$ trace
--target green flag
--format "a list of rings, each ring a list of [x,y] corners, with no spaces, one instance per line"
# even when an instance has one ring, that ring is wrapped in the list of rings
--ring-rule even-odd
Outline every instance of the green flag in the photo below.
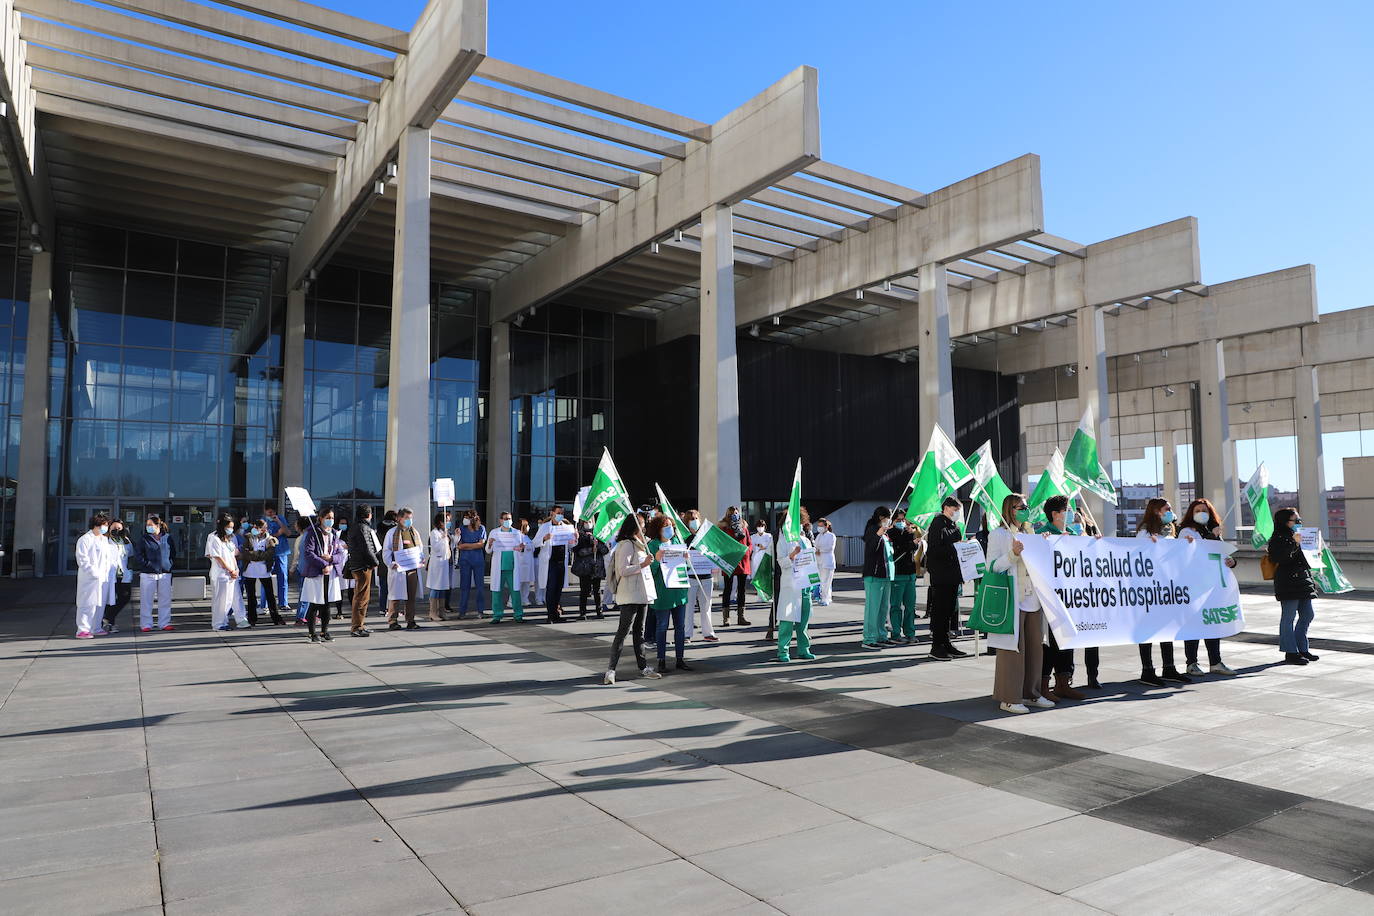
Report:
[[[1057,447],[1041,476],[1027,504],[1031,512],[1031,522],[1038,525],[1048,520],[1042,506],[1049,498],[1059,495],[1072,497],[1078,490],[1065,479],[1064,468],[1064,459]]]
[[[801,502],[801,459],[799,458],[796,467],[789,499],[788,507],[781,534],[788,542],[797,542],[801,536],[801,518],[800,514]]]
[[[1354,587],[1349,580],[1343,573],[1329,547],[1324,545],[1321,552],[1321,558],[1324,564],[1324,568],[1317,570],[1313,570],[1313,575],[1320,590],[1326,594],[1339,594],[1352,591]]]
[[[1254,524],[1251,540],[1254,547],[1261,549],[1265,548],[1274,531],[1273,518],[1268,496],[1269,486],[1267,467],[1262,462],[1257,468],[1245,487],[1245,496],[1251,508]]]
[[[923,529],[928,527],[930,520],[941,511],[941,505],[944,499],[955,492],[959,486],[973,478],[973,472],[943,431],[937,426],[932,429],[929,443],[911,483],[912,491],[908,506],[907,519]]]
[[[1101,466],[1095,435],[1092,409],[1090,405],[1085,411],[1075,432],[1062,463],[1064,476],[1069,482],[1114,504],[1117,500],[1114,486],[1109,473]]]
[[[764,552],[759,561],[751,579],[751,584],[759,596],[765,600],[771,601],[773,596],[773,562],[770,554]]]
[[[998,473],[992,457],[990,439],[970,456],[968,463],[973,472],[973,485],[972,496],[982,508],[990,530],[1003,524],[1001,507],[1004,499],[1012,493]]]
[[[703,520],[701,529],[697,532],[689,547],[710,560],[728,575],[734,572],[748,550],[748,546],[714,525],[708,520]]]
[[[674,543],[685,543],[684,536],[688,529],[686,525],[669,501],[660,486],[655,482],[655,487],[659,502],[660,511],[671,520],[674,527],[674,536],[670,541]]]
[[[603,454],[590,487],[577,515],[577,520],[589,519],[593,520],[594,534],[599,540],[607,540],[616,533],[620,524],[633,510],[628,493],[615,466],[608,449],[603,449]]]

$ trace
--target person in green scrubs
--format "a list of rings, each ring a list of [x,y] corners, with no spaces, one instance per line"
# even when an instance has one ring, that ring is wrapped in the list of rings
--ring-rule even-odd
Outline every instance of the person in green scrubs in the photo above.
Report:
[[[502,623],[508,600],[513,608],[514,619],[517,623],[523,621],[523,605],[521,595],[522,584],[518,572],[518,554],[526,550],[523,541],[513,527],[511,512],[502,512],[499,518],[500,526],[487,541],[487,552],[492,555],[491,583],[494,594],[492,625]],[[505,545],[507,541],[517,544],[512,548]]]
[[[861,649],[878,650],[894,644],[886,639],[887,620],[890,610],[892,583],[895,577],[893,549],[887,534],[891,525],[891,511],[879,505],[865,527],[863,579],[865,594],[864,628]]]
[[[800,535],[796,541],[789,540],[786,534],[785,513],[778,520],[777,558],[780,569],[778,601],[777,661],[786,663],[791,661],[791,644],[795,635],[797,646],[796,658],[814,660],[808,630],[812,609],[812,587],[800,587],[793,581],[792,568],[797,559],[805,552],[815,553],[815,546],[805,535],[811,524],[809,515],[805,507],[800,508]]]
[[[894,575],[890,600],[890,642],[901,645],[910,645],[916,642],[916,597],[917,579],[921,572],[920,559],[924,544],[922,531],[907,520],[905,509],[897,509],[892,518],[892,527],[887,533],[894,556]]]

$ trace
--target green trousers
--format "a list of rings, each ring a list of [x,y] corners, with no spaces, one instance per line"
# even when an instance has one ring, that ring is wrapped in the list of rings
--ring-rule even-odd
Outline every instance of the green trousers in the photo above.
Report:
[[[909,640],[915,638],[916,582],[916,575],[898,574],[892,582],[889,610],[889,618],[891,629],[891,638],[896,639],[899,635]]]
[[[797,643],[797,656],[802,659],[815,659],[810,650],[811,642],[807,631],[812,610],[811,598],[808,590],[802,597],[802,609],[800,622],[778,621],[777,657],[779,661],[790,661],[790,646],[795,633]]]
[[[502,570],[500,576],[500,587],[495,596],[493,603],[493,621],[502,621],[507,601],[512,604],[515,621],[521,621],[523,617],[523,606],[520,591],[514,588],[513,579],[513,572],[509,570]]]
[[[884,577],[865,576],[863,580],[865,595],[864,624],[863,643],[874,644],[886,638],[886,621],[890,611],[892,581]]]

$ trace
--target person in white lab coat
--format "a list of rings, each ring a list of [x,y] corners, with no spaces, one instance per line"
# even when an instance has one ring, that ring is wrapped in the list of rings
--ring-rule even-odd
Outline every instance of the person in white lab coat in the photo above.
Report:
[[[533,527],[528,520],[521,518],[516,522],[514,527],[521,536],[525,549],[517,555],[516,561],[520,567],[520,580],[525,597],[524,605],[529,606],[542,600],[542,589],[538,589],[536,559],[534,552],[534,542],[530,535]],[[498,590],[493,586],[493,591]]]
[[[449,513],[441,511],[434,515],[429,539],[426,572],[426,586],[429,591],[429,619],[436,622],[444,620],[443,609],[448,604],[448,594],[452,584],[452,552]]]
[[[811,652],[808,628],[812,610],[812,585],[799,586],[793,580],[792,568],[802,554],[815,552],[815,546],[805,533],[810,527],[810,520],[806,507],[801,507],[800,533],[796,541],[790,540],[784,534],[783,522],[786,515],[780,516],[776,558],[779,571],[777,595],[777,661],[791,662],[791,643],[795,635],[797,646],[796,657],[807,660],[816,658]]]
[[[711,617],[711,603],[713,596],[713,586],[717,568],[711,560],[696,550],[689,550],[688,556],[689,570],[689,598],[686,619],[686,638],[690,641],[698,626],[703,639],[708,642],[717,642]],[[702,517],[697,509],[683,511],[682,518],[689,530],[682,535],[688,544],[701,528]]]
[[[493,613],[490,624],[494,625],[502,623],[507,602],[512,603],[514,620],[518,623],[523,621],[524,606],[522,598],[523,577],[525,568],[520,559],[530,552],[527,538],[513,525],[511,513],[503,511],[499,517],[499,527],[487,536],[485,551],[490,557],[490,577]]]
[[[327,508],[321,511],[315,522],[302,537],[302,555],[300,599],[307,607],[306,621],[309,641],[333,641],[328,629],[330,620],[329,606],[342,601],[343,572],[347,562],[347,551],[335,528],[334,512]],[[316,634],[316,621],[320,624],[320,634]]]
[[[833,600],[832,584],[836,569],[836,554],[837,538],[827,518],[822,518],[817,521],[817,531],[814,542],[817,552],[817,565],[821,578],[819,606],[829,606]]]
[[[568,579],[571,556],[570,546],[576,541],[575,528],[565,519],[563,507],[556,505],[551,508],[550,516],[540,527],[533,540],[537,555],[537,597],[543,599],[550,624],[563,622],[561,603],[563,588]]]
[[[132,547],[121,520],[117,518],[112,518],[107,538],[109,545],[115,556],[115,565],[111,571],[111,588],[113,597],[104,610],[101,629],[110,634],[118,632],[116,621],[119,614],[128,603],[131,595],[133,574],[131,565]]]
[[[116,557],[108,542],[109,518],[106,514],[98,512],[90,518],[88,531],[78,539],[75,551],[75,558],[78,571],[76,601],[76,639],[89,639],[106,633],[97,626],[105,608],[113,599],[113,586],[111,575],[116,563]]]
[[[401,570],[396,555],[402,550],[420,548],[422,555],[424,545],[419,533],[414,530],[413,510],[406,506],[396,511],[396,525],[387,532],[383,545],[383,561],[388,570],[388,623],[391,630],[401,629],[398,617],[400,604],[404,602],[407,621],[405,628],[409,630],[421,628],[415,619],[417,599],[420,587],[419,569]]]
[[[988,633],[987,644],[997,651],[994,676],[994,697],[1003,713],[1025,714],[1032,708],[1052,708],[1056,702],[1047,695],[1042,679],[1044,656],[1043,646],[1047,632],[1045,616],[1022,557],[1022,545],[1014,535],[1031,533],[1029,508],[1022,493],[1010,493],[1004,498],[1001,508],[1003,524],[989,532],[986,556],[992,572],[1009,574],[1011,582],[1011,598],[1015,603],[1012,634]]]
[[[246,561],[243,577],[247,599],[247,616],[251,626],[256,626],[259,592],[264,596],[274,625],[282,626],[285,622],[278,608],[272,575],[276,555],[277,539],[268,533],[268,524],[265,516],[251,522],[244,543],[242,558]]]
[[[240,623],[247,624],[242,608],[242,596],[239,583],[239,566],[233,517],[227,512],[221,512],[217,519],[215,528],[206,538],[205,555],[210,563],[210,576],[212,588],[212,627],[217,630],[230,630],[236,609]]]

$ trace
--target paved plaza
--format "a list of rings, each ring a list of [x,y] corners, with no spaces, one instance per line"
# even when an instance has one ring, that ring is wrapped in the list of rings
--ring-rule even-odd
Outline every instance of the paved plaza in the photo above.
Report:
[[[498,626],[470,620],[359,638],[312,645],[295,628],[213,633],[205,606],[179,608],[175,633],[124,632],[84,644],[71,639],[71,579],[2,584],[0,598],[0,909],[5,914],[169,913],[336,914],[876,913],[1374,913],[1374,599],[1319,600],[1312,644],[1322,660],[1301,669],[1277,665],[1275,602],[1261,594],[1246,595],[1247,633],[1222,645],[1240,677],[1156,690],[1130,682],[1139,673],[1134,646],[1103,650],[1102,690],[1085,702],[1008,718],[991,702],[992,658],[928,661],[926,647],[859,653],[860,582],[841,575],[836,605],[815,612],[816,661],[777,665],[763,641],[766,611],[752,611],[754,627],[717,629],[720,643],[689,646],[696,671],[639,679],[627,648],[619,687],[600,687],[613,621]]]

